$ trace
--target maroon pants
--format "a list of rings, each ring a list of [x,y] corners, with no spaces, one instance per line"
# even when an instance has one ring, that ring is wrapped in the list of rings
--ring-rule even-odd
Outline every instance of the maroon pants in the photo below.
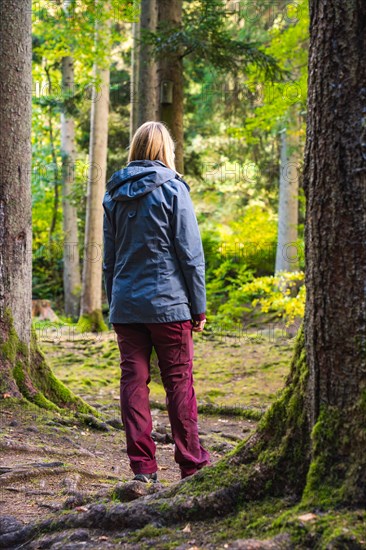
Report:
[[[150,357],[153,345],[157,354],[162,381],[166,392],[166,401],[175,447],[174,457],[180,468],[182,478],[186,477],[210,462],[210,455],[200,444],[198,435],[197,416],[197,406],[192,374],[193,358],[192,322],[188,320],[168,323],[146,323],[112,324],[117,335],[121,359],[121,375],[120,392],[122,421],[126,430],[127,448],[131,468],[134,473],[153,473],[158,470],[155,456],[156,446],[151,437],[152,421],[149,403]]]

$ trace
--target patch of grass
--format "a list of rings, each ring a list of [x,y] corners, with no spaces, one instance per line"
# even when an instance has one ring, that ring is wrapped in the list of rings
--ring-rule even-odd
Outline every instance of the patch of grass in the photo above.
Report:
[[[172,530],[168,528],[162,527],[156,527],[150,524],[146,525],[146,526],[135,532],[130,534],[129,539],[132,542],[138,542],[144,539],[149,539],[159,537],[164,534],[170,534]]]

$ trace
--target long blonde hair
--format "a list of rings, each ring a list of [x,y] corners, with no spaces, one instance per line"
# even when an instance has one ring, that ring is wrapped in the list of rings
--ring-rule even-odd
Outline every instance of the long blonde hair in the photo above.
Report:
[[[131,141],[128,158],[128,162],[136,160],[158,160],[162,162],[168,167],[175,171],[175,155],[174,151],[175,147],[174,142],[167,127],[162,122],[148,121],[141,125],[136,131]]]

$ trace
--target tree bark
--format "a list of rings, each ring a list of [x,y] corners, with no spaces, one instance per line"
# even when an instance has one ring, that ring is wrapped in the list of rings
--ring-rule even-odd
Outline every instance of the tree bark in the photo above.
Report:
[[[183,69],[183,60],[179,52],[173,52],[169,55],[165,55],[158,60],[158,83],[159,119],[167,125],[171,132],[176,145],[175,152],[176,167],[179,173],[183,173],[184,166],[183,157],[183,141],[184,137],[183,126],[184,92]],[[169,28],[179,28],[182,23],[182,0],[157,0],[158,12],[158,29],[163,30]]]
[[[278,233],[276,259],[275,273],[293,271],[298,269],[297,253],[298,223],[298,197],[299,179],[298,175],[299,167],[299,158],[294,137],[289,137],[286,128],[281,133],[280,137],[281,141],[280,154],[280,178],[278,217]],[[288,152],[288,140],[292,152]]]
[[[139,57],[140,25],[140,21],[132,22],[132,39],[131,62],[131,76],[130,93],[131,99],[130,122],[130,140],[131,140],[138,126],[138,122],[139,90]]]
[[[342,498],[355,502],[366,501],[366,449],[364,411],[366,380],[366,179],[365,119],[366,105],[366,21],[364,5],[358,0],[342,1],[336,0],[330,5],[319,0],[314,0],[310,3],[311,31],[309,69],[308,119],[304,173],[304,187],[307,204],[305,234],[306,271],[305,280],[307,291],[305,315],[305,337],[309,379],[307,405],[310,427],[315,425],[313,439],[313,466],[308,479],[308,489],[315,492],[317,484],[321,483],[341,492]]]
[[[142,0],[141,4],[140,27],[140,37],[138,69],[139,77],[138,75],[137,127],[147,121],[156,120],[158,104],[157,103],[157,64],[153,56],[153,47],[144,43],[144,31],[155,32],[157,25],[157,11],[156,0]]]
[[[15,331],[21,341],[28,347],[30,343],[32,283],[31,275],[32,269],[31,195],[31,101],[32,93],[31,70],[31,1],[1,0],[1,53],[0,76],[1,104],[0,131],[0,162],[1,184],[0,215],[0,290],[1,340],[9,338],[5,324],[6,310],[12,315]]]
[[[59,203],[59,184],[60,186],[59,168],[57,160],[57,156],[54,137],[53,124],[53,110],[50,104],[47,109],[48,113],[49,137],[50,140],[51,154],[53,164],[54,186],[54,198],[52,216],[49,231],[49,246],[53,245],[52,244],[52,238],[56,227],[58,215]],[[49,69],[45,63],[45,71],[47,76],[49,92],[51,95],[52,91],[52,83]]]
[[[305,158],[304,186],[307,203],[306,222],[306,275],[307,297],[305,330],[308,361],[311,379],[310,417],[312,425],[316,421],[322,404],[343,407],[352,406],[366,383],[366,296],[365,292],[366,270],[366,181],[365,118],[360,114],[366,111],[366,65],[364,52],[366,47],[366,21],[364,9],[357,0],[346,3],[336,0],[328,10],[323,2],[313,0],[311,4],[311,32],[307,138]]]
[[[32,87],[32,42],[31,21],[32,5],[31,0],[0,0],[0,36],[1,44],[0,89],[2,101],[0,107],[0,162],[1,184],[0,207],[0,399],[11,397],[20,398],[24,397],[43,407],[58,410],[62,407],[69,407],[85,412],[93,412],[92,408],[75,396],[54,376],[37,344],[36,332],[31,329],[32,299],[32,222],[31,199],[31,109]]]
[[[74,318],[78,316],[79,312],[80,296],[80,288],[81,284],[77,218],[77,207],[73,204],[70,196],[72,192],[74,181],[75,159],[75,123],[73,117],[68,114],[64,102],[63,112],[61,114],[61,144],[62,166],[62,177],[63,181],[62,190],[63,222],[64,241],[63,250],[63,268],[64,302],[65,314]],[[73,57],[67,56],[62,59],[62,89],[64,98],[68,97],[74,93],[74,74]]]
[[[99,87],[94,86],[92,98],[88,185],[83,270],[80,325],[83,330],[100,331],[107,330],[102,315],[102,248],[103,230],[103,211],[102,202],[105,189],[107,157],[108,131],[109,96],[110,71],[108,67],[102,67],[96,62],[94,66],[94,76],[100,83]],[[100,41],[99,32],[99,23],[96,25],[96,41]]]

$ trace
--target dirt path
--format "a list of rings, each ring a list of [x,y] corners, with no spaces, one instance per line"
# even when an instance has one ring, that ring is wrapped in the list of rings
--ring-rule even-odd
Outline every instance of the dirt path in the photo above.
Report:
[[[111,492],[117,482],[130,480],[132,476],[126,451],[124,432],[108,426],[108,432],[100,432],[82,425],[65,426],[62,419],[43,411],[37,411],[30,408],[10,407],[2,410],[2,433],[0,443],[1,458],[0,463],[0,500],[1,514],[11,514],[24,523],[38,519],[48,513],[80,506],[97,495]],[[210,450],[213,462],[218,460],[254,427],[254,422],[249,420],[204,415],[200,415],[200,440]],[[152,408],[154,436],[156,440],[160,482],[164,486],[180,479],[179,469],[173,459],[174,447],[171,438],[167,412]]]

